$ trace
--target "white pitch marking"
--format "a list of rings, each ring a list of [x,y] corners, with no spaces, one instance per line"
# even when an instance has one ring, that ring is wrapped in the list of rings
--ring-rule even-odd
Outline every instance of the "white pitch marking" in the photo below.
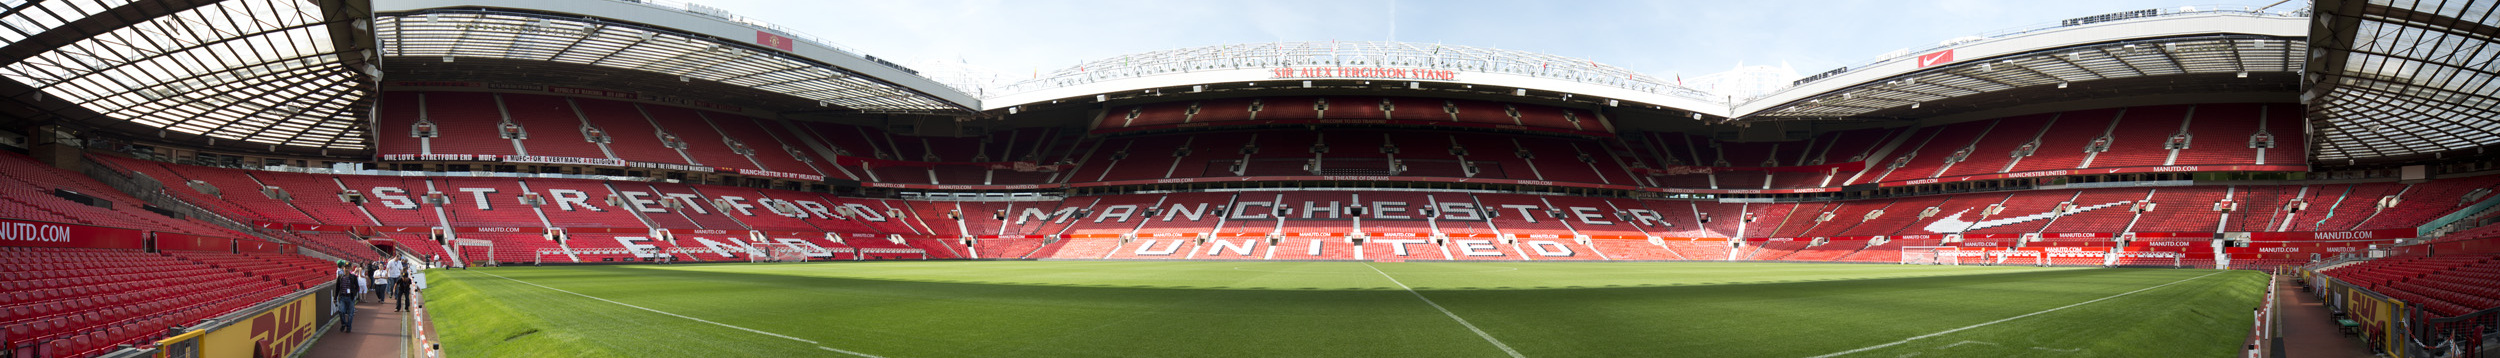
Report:
[[[879,356],[843,350],[822,346],[820,342],[737,326],[648,308],[546,286],[485,272],[480,273],[524,284],[592,299],[670,316],[725,327],[816,345],[818,349],[869,358],[884,358]]]
[[[2026,314],[1968,326],[1922,335],[1888,343],[1845,351],[1810,357],[1811,358],[1827,358],[1851,354],[1903,344],[1916,340],[1923,339],[1986,326],[2061,310],[2124,296],[2206,277],[2226,271],[2216,272],[2149,287],[2096,299]]]
[[[1366,267],[1372,269],[1429,305],[1447,316],[1490,343],[1496,346],[1513,358],[1525,358],[1513,349],[1452,312],[1432,301],[1388,274],[1365,262]]]
[[[1944,346],[1943,348],[1950,348],[1959,346],[1967,344],[1983,344],[1993,346],[1999,346],[1999,344],[1991,343],[1990,342],[1972,341],[1965,340],[1960,342]]]

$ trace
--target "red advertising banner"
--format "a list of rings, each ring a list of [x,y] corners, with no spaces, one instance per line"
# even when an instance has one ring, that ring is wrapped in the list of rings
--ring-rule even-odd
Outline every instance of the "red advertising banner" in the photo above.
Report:
[[[370,226],[363,227],[364,233],[371,234],[431,234],[431,227],[398,226]]]
[[[1615,134],[1608,132],[1537,126],[1528,126],[1509,124],[1415,120],[1369,119],[1263,119],[1257,120],[1185,123],[1100,128],[1091,132],[1095,134],[1103,134],[1124,132],[1184,128],[1201,128],[1264,125],[1366,124],[1438,127],[1489,128],[1495,129],[1544,132],[1599,137],[1614,137]]]
[[[755,42],[760,45],[773,48],[784,51],[793,51],[793,41],[786,37],[760,30],[756,32],[756,38]]]
[[[1643,190],[1634,186],[1530,180],[1438,177],[1372,176],[1249,176],[1242,177],[1188,178],[1112,181],[1070,184],[1069,187],[1088,187],[1121,185],[1214,182],[1292,181],[1403,181],[1457,183],[1482,183],[1580,187],[1627,190]]]
[[[545,233],[547,229],[538,227],[456,227],[452,230],[457,233]],[[568,229],[568,231],[577,232],[581,232],[581,229]],[[641,229],[637,229],[637,232],[648,231]]]
[[[2168,166],[2054,170],[1963,176],[1957,177],[1908,180],[1879,183],[1884,187],[2001,179],[2051,177],[2078,175],[2177,172],[2292,172],[2309,170],[2309,166],[2295,165],[2210,165],[2206,166]]]
[[[141,231],[128,229],[96,227],[92,226],[0,219],[0,246],[29,247],[126,249],[142,249],[145,241]]]
[[[1651,175],[1668,175],[1709,174],[1723,172],[1797,172],[1808,173],[1847,172],[1861,171],[1865,169],[1865,163],[1861,161],[1844,163],[1806,166],[1770,167],[1719,167],[1676,165],[1668,166],[1660,169],[1634,168],[1633,172]]]
[[[1028,172],[1055,172],[1068,169],[1074,165],[1043,165],[1033,162],[927,162],[894,160],[848,156],[835,156],[834,163],[841,165],[863,165],[871,167],[925,167],[948,166],[971,166],[1002,170],[1014,170]]]
[[[565,232],[569,234],[590,234],[601,233],[624,234],[646,234],[652,231],[646,228],[566,228]],[[545,232],[544,228],[539,228],[533,233],[541,233]],[[481,231],[461,231],[464,232],[483,232]]]
[[[1455,81],[1459,72],[1446,70],[1364,67],[1283,67],[1270,69],[1273,79],[1338,78],[1401,79],[1447,81]]]
[[[348,232],[354,230],[354,226],[338,225],[297,224],[289,224],[286,229],[293,231],[306,232]]]
[[[2136,239],[2154,239],[2175,241],[2180,240],[2211,240],[2216,238],[2216,233],[2198,232],[2179,233],[2167,232],[2138,232],[2133,234]]]
[[[1917,58],[1917,68],[1924,68],[1947,63],[1954,61],[1954,50],[1949,49],[1937,52],[1921,55]]]
[[[2404,238],[2412,238],[2416,236],[2416,229],[2385,229],[2381,230],[2309,232],[2256,232],[2250,233],[2250,239],[2255,241],[2325,240],[2384,240]]]

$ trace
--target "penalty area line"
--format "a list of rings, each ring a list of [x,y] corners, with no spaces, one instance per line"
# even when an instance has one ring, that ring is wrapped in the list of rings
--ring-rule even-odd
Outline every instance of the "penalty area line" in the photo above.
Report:
[[[600,301],[665,315],[710,324],[780,338],[811,344],[822,350],[869,358],[884,358],[879,356],[844,350],[823,346],[820,342],[769,332],[702,319],[625,303],[542,285],[485,272],[479,273],[519,283]]]
[[[2215,275],[2225,271],[2219,271],[2207,274],[2117,294],[2101,298],[2016,316],[1933,333],[1912,337],[1897,341],[1840,352],[1814,356],[1808,358],[1827,358],[1852,354],[1904,344],[1912,341],[1934,337],[2029,317],[2048,313],[2129,295]]]
[[[1438,304],[1386,273],[1367,263],[1363,265],[1373,270],[1416,297],[1466,328],[1470,331],[1497,347],[1513,358],[1525,358],[1520,353],[1472,324],[1449,310]]]

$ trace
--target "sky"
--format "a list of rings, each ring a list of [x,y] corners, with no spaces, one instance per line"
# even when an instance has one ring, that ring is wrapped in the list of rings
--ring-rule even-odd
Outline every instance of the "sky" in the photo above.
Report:
[[[2063,19],[2123,11],[2188,6],[2265,7],[2275,0],[2148,1],[2144,0],[1995,1],[1989,0],[1895,1],[1826,0],[1822,1],[1638,1],[1346,0],[1318,1],[1132,0],[1078,1],[1027,0],[689,0],[803,32],[855,50],[917,68],[965,65],[1016,81],[1090,60],[1148,51],[1229,44],[1286,41],[1407,41],[1524,50],[1592,60],[1665,78],[1690,77],[1729,70],[1739,65],[1790,65],[1797,73],[1813,73],[1864,63],[1894,50],[1927,48],[1952,38],[2051,24]],[[2289,11],[2307,1],[2290,1],[2269,11]]]

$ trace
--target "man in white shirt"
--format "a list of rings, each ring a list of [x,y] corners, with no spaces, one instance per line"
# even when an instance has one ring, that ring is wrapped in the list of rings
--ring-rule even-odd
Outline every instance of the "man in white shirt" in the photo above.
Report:
[[[387,303],[390,297],[389,293],[393,292],[391,286],[399,273],[398,267],[394,264],[397,260],[386,260],[379,263],[375,276],[371,278],[373,284],[376,288],[375,295],[379,298],[378,302]]]

